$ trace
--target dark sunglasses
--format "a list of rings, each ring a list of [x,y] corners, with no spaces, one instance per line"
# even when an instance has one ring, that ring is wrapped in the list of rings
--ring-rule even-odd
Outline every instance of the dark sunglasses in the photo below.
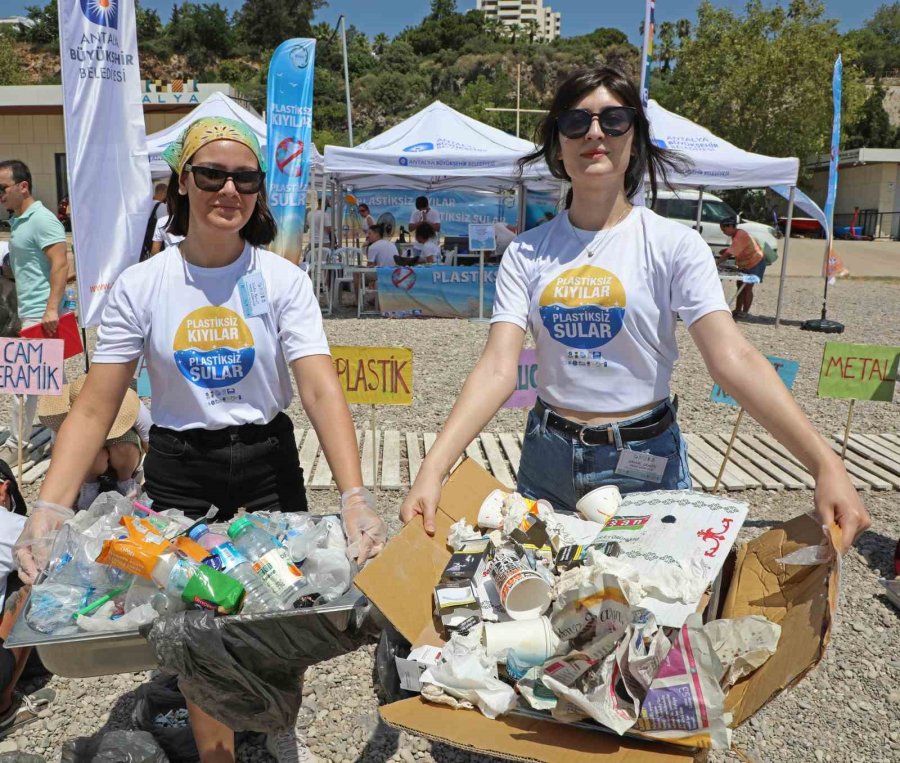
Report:
[[[202,166],[196,166],[186,163],[182,171],[193,173],[195,183],[200,190],[210,192],[219,192],[224,186],[228,179],[232,180],[238,193],[247,195],[258,193],[262,187],[265,177],[265,173],[259,170],[231,171]]]
[[[571,109],[561,112],[556,119],[557,125],[561,134],[568,138],[580,138],[587,134],[595,117],[598,119],[601,130],[605,135],[616,137],[624,135],[631,129],[636,117],[636,109],[632,107],[620,106],[613,106],[602,109],[599,113],[593,113],[586,109]]]

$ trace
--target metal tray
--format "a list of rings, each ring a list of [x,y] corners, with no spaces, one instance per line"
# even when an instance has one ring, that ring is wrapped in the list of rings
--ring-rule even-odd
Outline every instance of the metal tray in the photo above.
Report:
[[[80,633],[56,636],[40,633],[29,626],[24,617],[19,617],[4,645],[8,648],[34,646],[46,668],[56,675],[69,678],[83,678],[141,671],[156,668],[158,663],[153,649],[137,630],[103,633]],[[351,587],[342,597],[322,606],[263,614],[222,616],[223,621],[240,621],[251,618],[255,621],[282,619],[299,620],[304,617],[315,616],[325,617],[341,631],[347,628],[352,610],[367,606],[368,601],[355,587]]]

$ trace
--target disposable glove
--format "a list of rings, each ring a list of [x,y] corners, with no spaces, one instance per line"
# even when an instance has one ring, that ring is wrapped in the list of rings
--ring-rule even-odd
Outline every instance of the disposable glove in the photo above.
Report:
[[[56,504],[37,500],[32,507],[32,512],[14,546],[13,553],[19,577],[26,584],[33,584],[41,572],[46,568],[56,534],[65,522],[76,515],[72,509]]]
[[[365,561],[381,552],[387,539],[387,526],[374,510],[374,498],[371,492],[363,487],[355,487],[341,494],[341,513],[343,527],[348,540],[347,556],[361,566]]]

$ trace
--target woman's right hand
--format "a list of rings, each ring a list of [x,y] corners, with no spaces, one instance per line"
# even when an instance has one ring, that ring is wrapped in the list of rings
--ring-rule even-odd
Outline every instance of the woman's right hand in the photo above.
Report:
[[[436,528],[435,521],[435,516],[441,492],[442,482],[440,478],[434,477],[420,471],[412,487],[401,505],[399,515],[402,522],[405,526],[418,515],[422,515],[425,532],[433,536]]]
[[[24,584],[33,584],[47,565],[55,536],[64,523],[76,514],[72,509],[56,504],[38,500],[33,504],[31,513],[14,547],[13,554],[19,577]]]

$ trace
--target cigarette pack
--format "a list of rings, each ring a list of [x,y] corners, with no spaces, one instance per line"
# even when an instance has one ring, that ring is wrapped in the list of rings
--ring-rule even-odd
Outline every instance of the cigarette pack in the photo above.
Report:
[[[395,661],[400,680],[401,688],[408,691],[421,692],[420,677],[428,667],[436,665],[441,656],[442,648],[428,645],[424,645],[411,650],[407,658],[395,657]]]
[[[536,506],[527,513],[518,526],[510,534],[510,538],[523,545],[530,545],[539,549],[545,546],[548,542],[549,538],[545,522],[538,515]]]
[[[442,583],[434,588],[435,609],[443,624],[448,627],[457,625],[472,616],[481,619],[481,607],[471,581],[457,581],[448,583]]]
[[[461,549],[452,554],[441,576],[441,583],[451,583],[459,581],[472,581],[477,580],[484,570],[493,554],[493,544],[486,538],[464,543]]]
[[[614,542],[607,543],[598,543],[586,545],[571,545],[563,547],[559,550],[555,559],[555,564],[557,571],[562,571],[583,565],[586,560],[589,549],[593,549],[606,556],[618,556],[620,551],[619,543]]]

